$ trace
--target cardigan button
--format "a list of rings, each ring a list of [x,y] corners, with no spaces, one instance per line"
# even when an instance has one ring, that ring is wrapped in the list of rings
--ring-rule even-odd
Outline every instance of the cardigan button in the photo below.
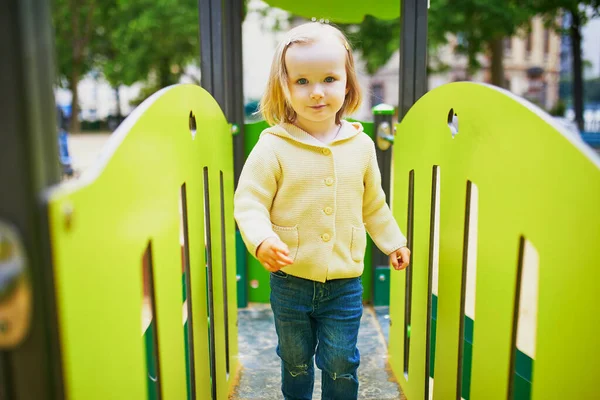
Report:
[[[321,237],[324,242],[328,242],[331,238],[329,234],[327,233],[325,233],[321,235]]]
[[[326,207],[324,210],[325,214],[327,215],[331,215],[333,213],[333,209],[330,207]]]
[[[327,148],[322,148],[322,154],[325,155],[329,155],[331,153],[329,149]]]
[[[328,187],[329,186],[333,185],[334,181],[335,180],[331,177],[329,177],[325,179],[325,183]]]

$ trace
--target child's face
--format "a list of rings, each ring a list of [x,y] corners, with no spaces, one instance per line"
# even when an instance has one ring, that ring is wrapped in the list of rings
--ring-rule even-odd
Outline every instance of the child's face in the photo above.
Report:
[[[285,61],[288,74],[288,85],[291,96],[291,106],[297,114],[297,120],[303,128],[327,129],[334,126],[336,113],[341,109],[347,92],[347,80],[345,64],[347,55],[345,47],[336,38],[325,38],[312,43],[293,43],[286,52]]]

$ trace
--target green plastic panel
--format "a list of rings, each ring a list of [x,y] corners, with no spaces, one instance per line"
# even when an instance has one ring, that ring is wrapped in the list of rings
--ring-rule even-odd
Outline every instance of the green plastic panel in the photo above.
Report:
[[[182,222],[180,194],[182,185],[186,184],[192,304],[196,399],[211,399],[205,248],[204,167],[208,169],[209,183],[212,248],[217,399],[226,399],[237,374],[238,367],[235,232],[233,217],[233,170],[232,139],[229,126],[216,102],[205,90],[193,85],[178,85],[161,90],[138,107],[113,134],[96,164],[78,180],[54,188],[48,193],[49,217],[66,397],[73,399],[106,399],[110,398],[137,399],[152,398],[148,384],[146,359],[146,343],[153,348],[152,329],[142,332],[143,290],[142,258],[150,242],[151,250],[156,312],[151,323],[157,326],[159,377],[162,399],[187,399],[186,350],[182,309]],[[225,215],[229,349],[230,371],[226,371],[225,317],[221,242],[220,171],[223,171]],[[195,119],[195,126],[190,124],[190,113]]]
[[[512,94],[490,86],[470,83],[454,83],[437,88],[420,98],[397,128],[394,174],[394,209],[396,218],[405,233],[408,225],[407,203],[410,171],[415,170],[411,322],[408,374],[404,370],[404,340],[405,272],[391,272],[390,310],[391,320],[389,352],[391,366],[408,399],[424,399],[426,383],[425,367],[430,245],[430,223],[432,200],[432,168],[440,166],[440,211],[438,292],[433,395],[434,399],[456,398],[458,377],[461,304],[461,291],[467,180],[478,186],[477,257],[476,290],[472,348],[464,348],[465,356],[471,351],[470,399],[506,399],[508,395],[520,240],[524,238],[535,247],[539,255],[539,268],[535,346],[531,384],[531,398],[535,400],[556,399],[589,399],[597,397],[597,378],[600,374],[598,331],[600,327],[600,315],[594,310],[600,300],[597,287],[600,277],[597,250],[600,239],[600,159],[577,138],[561,130],[547,114]],[[458,133],[453,139],[448,122],[450,109],[459,116]],[[518,379],[514,382],[515,391],[520,393],[523,382]]]
[[[295,15],[301,16],[306,18],[327,19],[332,22],[339,23],[358,23],[362,21],[365,15],[371,15],[380,19],[387,20],[398,18],[400,14],[400,2],[397,0],[378,0],[375,6],[365,1],[353,0],[330,0],[321,2],[309,1],[283,0],[264,0],[271,6],[283,9]]]
[[[253,256],[246,251],[247,267],[248,301],[258,303],[270,303],[270,298],[269,273]],[[244,133],[245,153],[246,159],[258,141],[260,135],[263,130],[269,127],[266,121],[262,120],[257,122],[245,125]]]
[[[248,253],[242,239],[240,232],[236,230],[236,258],[237,280],[237,300],[238,308],[245,308],[248,304],[248,284],[247,273]]]
[[[390,267],[375,267],[374,283],[374,287],[373,306],[385,306],[389,305],[390,276]]]

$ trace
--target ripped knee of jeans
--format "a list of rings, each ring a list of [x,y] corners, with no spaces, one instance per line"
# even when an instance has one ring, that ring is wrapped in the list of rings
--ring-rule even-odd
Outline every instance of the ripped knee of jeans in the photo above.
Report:
[[[303,375],[308,375],[308,365],[306,364],[295,365],[295,366],[287,364],[286,366],[286,370],[290,373],[291,376],[295,378],[295,377]]]
[[[350,373],[344,373],[332,372],[327,373],[330,375],[331,379],[335,381],[336,380],[341,379],[352,380],[356,381],[356,378],[354,374]]]

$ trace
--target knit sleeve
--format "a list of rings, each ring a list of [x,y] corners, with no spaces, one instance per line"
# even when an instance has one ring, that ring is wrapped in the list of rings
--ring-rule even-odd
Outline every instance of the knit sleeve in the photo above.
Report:
[[[255,146],[248,157],[241,172],[234,198],[234,217],[238,225],[243,240],[249,252],[255,257],[257,248],[264,240],[270,237],[277,237],[272,228],[270,217],[270,211],[277,188],[278,181],[281,174],[280,165],[271,147],[262,138]]]
[[[366,229],[376,245],[381,251],[387,255],[402,247],[406,246],[407,240],[400,230],[386,201],[385,193],[382,188],[381,183],[381,176],[377,161],[374,143],[370,149],[370,160],[364,176],[363,219],[366,225]]]

